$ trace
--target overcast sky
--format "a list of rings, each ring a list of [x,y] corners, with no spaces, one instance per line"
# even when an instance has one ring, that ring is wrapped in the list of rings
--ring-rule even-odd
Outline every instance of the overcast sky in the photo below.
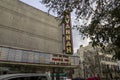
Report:
[[[89,44],[87,43],[91,40],[87,39],[83,40],[80,35],[78,31],[74,30],[72,30],[73,36],[73,42],[74,54],[76,52],[80,45],[81,45],[85,46]],[[45,12],[47,12],[48,9],[43,5],[39,2],[41,0],[19,0],[21,1],[28,4],[29,5],[41,10]],[[72,16],[72,24],[74,24],[74,16]],[[55,14],[51,12],[52,15],[56,15]]]

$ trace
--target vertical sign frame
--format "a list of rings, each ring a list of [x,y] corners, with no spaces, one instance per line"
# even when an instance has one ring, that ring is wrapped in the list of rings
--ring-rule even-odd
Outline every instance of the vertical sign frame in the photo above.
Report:
[[[64,45],[65,51],[64,49],[65,53],[65,54],[69,54],[72,55],[73,53],[73,43],[72,34],[71,21],[71,16],[69,11],[67,10],[65,10],[64,13],[64,25],[63,26],[64,30],[64,34],[63,32],[64,36],[63,35],[64,39]]]

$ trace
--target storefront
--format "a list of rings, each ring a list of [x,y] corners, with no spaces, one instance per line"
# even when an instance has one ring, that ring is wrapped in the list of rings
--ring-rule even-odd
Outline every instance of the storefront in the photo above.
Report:
[[[54,76],[58,74],[59,72],[59,75],[64,76],[69,76],[67,75],[73,73],[73,68],[75,68],[79,63],[79,57],[75,56],[70,56],[66,55],[56,54],[43,53],[31,51],[19,49],[4,47],[0,47],[0,63],[1,67],[2,71],[1,69],[1,74],[8,73],[20,73],[22,72],[27,73],[34,72],[45,73],[49,73]]]

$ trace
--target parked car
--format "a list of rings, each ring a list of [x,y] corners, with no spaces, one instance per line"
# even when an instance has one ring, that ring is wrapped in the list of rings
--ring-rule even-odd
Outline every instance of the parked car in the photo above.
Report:
[[[49,76],[46,74],[32,73],[24,73],[20,74],[10,74],[0,75],[0,80],[51,80]]]

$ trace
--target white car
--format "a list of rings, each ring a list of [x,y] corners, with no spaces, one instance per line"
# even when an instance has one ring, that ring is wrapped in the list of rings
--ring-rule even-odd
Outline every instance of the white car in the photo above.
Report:
[[[46,74],[32,73],[24,73],[20,74],[10,74],[0,75],[0,80],[51,80],[49,76]]]

